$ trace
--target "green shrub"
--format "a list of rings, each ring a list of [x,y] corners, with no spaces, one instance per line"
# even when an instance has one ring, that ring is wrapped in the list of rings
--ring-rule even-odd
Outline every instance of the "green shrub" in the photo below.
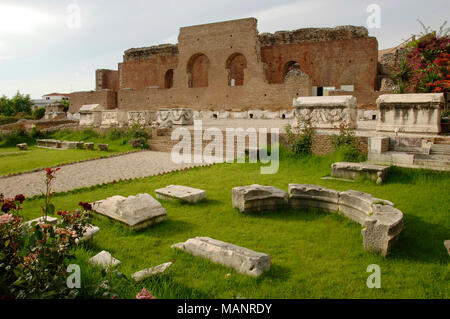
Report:
[[[40,107],[42,108],[35,109],[32,114],[32,116],[33,118],[38,120],[39,119],[43,118],[45,114],[45,109],[44,107]]]
[[[341,154],[344,161],[353,162],[357,162],[364,161],[367,157],[360,150],[360,143],[356,139],[354,130],[349,124],[344,122],[340,124],[339,129],[339,135],[331,136],[330,139],[337,153]]]
[[[286,126],[286,130],[288,147],[292,153],[299,155],[307,155],[312,153],[312,141],[314,134],[314,130],[308,121],[297,119],[298,127],[298,132],[293,131],[290,125]]]

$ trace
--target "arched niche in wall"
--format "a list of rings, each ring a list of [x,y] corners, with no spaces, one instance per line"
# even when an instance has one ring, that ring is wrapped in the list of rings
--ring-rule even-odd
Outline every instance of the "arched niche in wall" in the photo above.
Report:
[[[166,71],[165,75],[164,88],[168,89],[172,87],[173,87],[173,69],[170,69]]]
[[[290,61],[286,63],[283,68],[283,78],[282,76],[283,82],[284,82],[289,72],[294,71],[302,72],[301,69],[300,65],[298,62],[294,61]]]
[[[244,55],[240,53],[233,53],[227,60],[226,65],[227,77],[228,77],[227,81],[229,86],[240,86],[244,84],[244,70],[247,66],[247,61]]]
[[[210,63],[208,58],[204,53],[199,53],[194,55],[189,59],[187,67],[188,81],[188,87],[192,88],[197,87],[208,87],[208,77],[209,67]]]

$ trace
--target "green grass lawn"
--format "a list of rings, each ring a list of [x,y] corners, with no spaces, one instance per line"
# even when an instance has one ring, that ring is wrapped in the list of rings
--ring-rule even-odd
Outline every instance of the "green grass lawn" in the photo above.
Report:
[[[17,147],[0,147],[0,176],[12,173],[22,172],[40,168],[50,167],[72,162],[76,162],[89,159],[105,157],[120,153],[134,150],[128,142],[128,139],[116,139],[114,140],[100,136],[90,135],[89,132],[64,131],[53,134],[52,138],[70,141],[74,141],[95,142],[95,150],[86,150],[72,149],[68,150],[39,148],[35,146],[29,146],[27,151],[19,151]],[[109,144],[109,151],[100,151],[97,146],[98,143],[104,143]]]
[[[79,201],[95,201],[114,195],[127,196],[145,192],[155,196],[154,189],[172,184],[180,184],[207,190],[207,201],[193,205],[161,200],[168,213],[168,220],[139,232],[133,232],[117,222],[96,216],[92,222],[102,229],[91,243],[77,249],[75,262],[81,266],[83,294],[105,279],[111,280],[121,298],[133,298],[144,286],[158,298],[232,298],[238,295],[248,298],[449,298],[450,269],[448,264],[449,258],[442,241],[450,238],[449,192],[450,174],[446,173],[394,168],[386,184],[378,185],[362,178],[354,183],[319,179],[330,172],[331,157],[315,158],[307,160],[281,159],[279,173],[272,175],[260,175],[259,164],[222,164],[136,180],[98,186],[56,195],[53,200],[58,209],[75,209]],[[361,226],[339,215],[314,211],[275,211],[270,213],[245,215],[232,208],[231,195],[232,187],[255,183],[278,187],[287,191],[289,183],[311,183],[338,190],[356,189],[393,202],[404,214],[404,227],[399,239],[388,258],[363,251]],[[196,236],[207,236],[269,254],[272,261],[271,269],[258,278],[237,274],[234,270],[171,248],[173,244]],[[117,268],[126,275],[127,279],[119,279],[110,274],[103,277],[101,270],[88,264],[88,259],[102,250],[106,250],[123,263]],[[136,271],[174,260],[174,264],[164,275],[135,284],[129,276]],[[366,285],[369,264],[378,264],[381,268],[381,289],[369,289]],[[25,201],[23,212],[27,219],[40,216],[40,198]]]

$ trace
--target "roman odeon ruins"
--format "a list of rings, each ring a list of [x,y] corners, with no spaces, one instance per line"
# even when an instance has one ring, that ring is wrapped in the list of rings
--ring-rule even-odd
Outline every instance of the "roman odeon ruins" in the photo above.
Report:
[[[242,19],[180,28],[177,44],[167,44],[126,50],[117,70],[100,69],[96,71],[96,91],[74,92],[70,95],[69,117],[79,119],[79,125],[98,127],[125,126],[137,123],[167,130],[151,147],[158,151],[169,151],[173,144],[168,133],[173,125],[185,125],[191,128],[194,120],[201,119],[208,126],[214,126],[221,121],[229,127],[253,127],[255,120],[267,119],[266,127],[283,127],[299,118],[307,120],[317,129],[313,144],[313,152],[319,154],[330,153],[333,149],[328,136],[336,133],[340,124],[345,123],[356,129],[356,136],[369,155],[369,161],[373,164],[416,166],[421,165],[434,168],[449,169],[450,139],[443,134],[449,127],[442,124],[440,114],[449,98],[442,93],[426,94],[393,94],[392,65],[401,54],[400,48],[389,52],[379,51],[377,39],[369,36],[366,27],[342,26],[331,28],[311,28],[258,34],[256,18]]]

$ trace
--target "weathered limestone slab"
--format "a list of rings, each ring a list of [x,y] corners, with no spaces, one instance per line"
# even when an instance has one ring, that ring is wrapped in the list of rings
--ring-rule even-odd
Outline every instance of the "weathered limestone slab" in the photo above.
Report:
[[[356,97],[349,95],[344,96],[325,96],[303,97],[299,97],[293,100],[293,104],[299,119],[309,121],[313,127],[328,129],[338,128],[340,124],[345,123],[351,127],[355,128],[357,123],[357,108]]]
[[[289,203],[290,207],[294,209],[309,208],[317,208],[325,210],[329,212],[337,212],[339,209],[339,193],[338,191],[322,187],[317,185],[305,184],[289,184]]]
[[[256,184],[248,186],[233,187],[232,192],[232,203],[234,208],[238,208],[240,212],[246,213],[249,212],[258,212],[282,209],[287,207],[288,201],[286,192],[280,189],[270,186],[263,186]]]
[[[155,275],[164,273],[172,264],[172,262],[168,262],[154,267],[152,268],[144,269],[133,274],[131,276],[135,281],[137,283],[145,279]]]
[[[110,144],[97,144],[97,145],[99,149],[100,150],[104,151],[108,151],[109,145]]]
[[[104,250],[99,253],[93,257],[89,259],[89,262],[94,265],[100,266],[104,268],[107,268],[116,266],[120,264],[121,262],[117,259],[113,257],[110,253]]]
[[[380,114],[377,125],[377,131],[400,132],[429,133],[441,133],[441,110],[445,104],[444,93],[421,93],[419,94],[390,94],[380,95],[377,99],[376,103]]]
[[[79,111],[80,117],[79,125],[82,126],[92,126],[97,127],[101,125],[102,119],[102,111],[105,109],[99,104],[88,104],[82,106]]]
[[[60,140],[50,139],[37,139],[37,145],[38,147],[51,148],[61,148],[61,142]]]
[[[135,124],[144,125],[148,125],[150,124],[157,119],[156,112],[151,110],[145,110],[143,111],[128,111],[128,124],[131,125]]]
[[[340,192],[339,203],[339,210],[342,214],[351,219],[363,225],[366,218],[373,214],[373,205],[378,204],[390,205],[393,206],[393,203],[388,201],[376,198],[369,194],[353,190],[347,190],[349,191]]]
[[[450,255],[450,240],[445,240],[444,243],[445,248],[446,248],[449,255]]]
[[[24,223],[25,226],[32,226],[33,223],[35,223],[39,224],[44,222],[44,216],[37,218],[31,220]],[[56,224],[58,222],[58,218],[53,217],[49,216],[47,216],[47,223],[52,224]]]
[[[280,115],[280,113],[279,112],[271,111],[264,111],[263,116],[264,114],[264,119],[278,119]]]
[[[376,180],[378,184],[382,183],[386,178],[388,173],[389,167],[387,166],[360,163],[346,162],[336,162],[331,165],[331,177],[342,178],[355,179],[363,175],[367,176],[371,179]]]
[[[195,203],[202,200],[206,198],[206,191],[199,189],[189,187],[180,185],[169,185],[169,186],[155,190],[156,197],[162,199],[177,199],[191,203]]]
[[[185,251],[195,256],[199,256],[210,260],[215,263],[234,268],[239,273],[246,274],[252,276],[258,276],[270,269],[271,260],[269,255],[262,253],[253,251],[249,249],[224,242],[207,237],[196,237],[186,241],[186,242],[172,245],[172,248],[177,248]]]
[[[126,198],[121,196],[114,196],[92,203],[93,211],[124,223],[133,229],[136,230],[145,228],[153,224],[159,223],[167,219],[167,212],[158,201],[148,194],[139,194],[135,196],[130,196]]]
[[[193,111],[192,109],[184,108],[175,108],[177,109],[172,109],[172,120],[173,124],[178,125],[192,125],[194,117],[193,116]]]
[[[21,143],[19,144],[15,145],[21,150],[27,150],[27,143]]]
[[[380,154],[389,151],[389,137],[369,137],[368,140],[368,152],[371,153],[375,153]]]
[[[162,109],[158,109],[157,114],[157,122],[162,123],[166,122],[170,120],[173,124],[178,125],[192,125],[194,118],[194,113],[192,109],[186,108],[164,108]]]
[[[249,110],[248,113],[248,118],[251,119],[263,119],[264,117],[264,112],[266,111],[258,110]]]
[[[101,127],[105,127],[104,128],[113,126],[117,126],[121,127],[122,126],[126,123],[128,123],[128,114],[126,111],[114,110],[103,110],[102,113]]]
[[[60,147],[63,149],[76,149],[78,145],[78,142],[70,141],[63,141],[60,143]]]
[[[403,213],[399,210],[390,205],[375,204],[373,207],[374,214],[364,220],[365,229],[362,229],[364,250],[379,251],[384,258],[387,254],[403,228]]]

